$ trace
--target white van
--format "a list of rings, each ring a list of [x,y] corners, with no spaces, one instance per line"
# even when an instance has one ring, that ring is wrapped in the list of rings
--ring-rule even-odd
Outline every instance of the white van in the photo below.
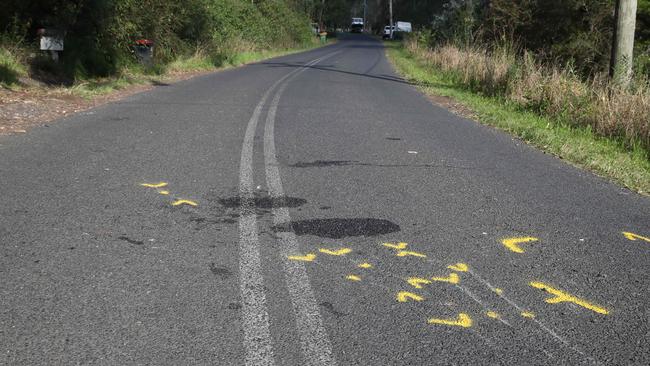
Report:
[[[395,24],[395,32],[399,32],[408,33],[412,32],[412,26],[410,22],[398,21]]]

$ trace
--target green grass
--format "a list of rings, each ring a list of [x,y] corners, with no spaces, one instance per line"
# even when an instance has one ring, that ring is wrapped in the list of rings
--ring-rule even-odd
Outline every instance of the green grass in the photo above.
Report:
[[[449,97],[471,109],[476,115],[479,122],[501,129],[543,150],[553,154],[577,166],[591,171],[598,175],[608,178],[630,189],[645,195],[650,195],[650,161],[647,157],[648,153],[640,147],[629,149],[620,141],[595,135],[589,128],[570,127],[563,123],[529,111],[525,111],[511,103],[495,97],[487,97],[468,90],[464,85],[454,83],[451,75],[446,75],[438,69],[426,66],[425,62],[407,51],[398,43],[386,42],[388,56],[399,73],[418,86],[427,94]]]
[[[18,83],[19,77],[25,76],[27,73],[26,68],[21,64],[16,56],[10,51],[4,47],[0,47],[0,85],[7,87],[9,87],[17,83]]]
[[[252,51],[236,53],[226,56],[220,60],[214,60],[201,54],[180,58],[157,70],[146,72],[142,67],[125,68],[121,72],[119,77],[97,78],[79,81],[68,89],[71,93],[88,99],[115,91],[132,85],[166,83],[173,79],[174,75],[190,72],[209,72],[234,67],[267,59],[304,51],[313,48],[319,47],[320,43],[315,41],[300,47],[271,50]]]

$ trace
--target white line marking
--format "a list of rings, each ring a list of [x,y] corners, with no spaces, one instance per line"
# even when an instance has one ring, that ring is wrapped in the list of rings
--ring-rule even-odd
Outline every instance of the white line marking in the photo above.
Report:
[[[253,170],[252,166],[255,134],[263,107],[274,89],[284,81],[304,69],[302,67],[287,74],[274,83],[263,95],[256,107],[248,123],[242,147],[240,166],[240,178],[239,193],[241,202],[239,226],[240,262],[240,288],[242,299],[242,324],[244,333],[245,365],[249,366],[258,365],[264,365],[271,366],[275,364],[274,355],[269,326],[269,318],[266,306],[266,296],[263,284],[263,279],[259,249],[259,240],[256,214],[254,205]],[[305,65],[308,66],[321,59],[318,59]]]
[[[307,271],[303,262],[293,261],[288,260],[288,256],[299,252],[300,246],[293,231],[279,232],[277,235],[280,241],[280,252],[285,274],[285,280],[290,296],[300,339],[305,365],[323,366],[336,364],[332,351],[332,347],[323,323],[320,312],[309,279]],[[264,150],[266,178],[270,196],[275,199],[283,199],[284,195],[276,154],[274,139],[274,128],[277,109],[282,94],[291,80],[307,69],[303,69],[290,78],[280,87],[270,105],[266,121],[264,139]],[[272,207],[274,225],[289,225],[291,219],[287,207]],[[334,52],[313,63],[315,64],[338,53]]]

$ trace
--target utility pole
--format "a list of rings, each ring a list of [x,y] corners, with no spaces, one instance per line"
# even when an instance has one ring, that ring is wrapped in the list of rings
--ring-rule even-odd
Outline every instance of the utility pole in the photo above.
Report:
[[[632,74],[634,42],[637,6],[637,0],[617,0],[615,15],[616,20],[610,67],[610,77],[619,85],[623,87],[627,87],[631,80]]]
[[[389,13],[390,18],[389,22],[390,30],[390,39],[393,39],[393,0],[389,0]]]
[[[367,19],[366,21],[367,15],[367,0],[364,0],[363,18],[364,26],[364,31],[367,31]]]

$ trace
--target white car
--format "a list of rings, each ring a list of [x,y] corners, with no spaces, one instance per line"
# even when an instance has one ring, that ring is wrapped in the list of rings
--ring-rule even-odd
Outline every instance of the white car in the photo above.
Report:
[[[391,36],[391,27],[388,25],[384,27],[382,38],[385,39],[389,39]],[[395,30],[395,26],[392,27],[394,33]]]

